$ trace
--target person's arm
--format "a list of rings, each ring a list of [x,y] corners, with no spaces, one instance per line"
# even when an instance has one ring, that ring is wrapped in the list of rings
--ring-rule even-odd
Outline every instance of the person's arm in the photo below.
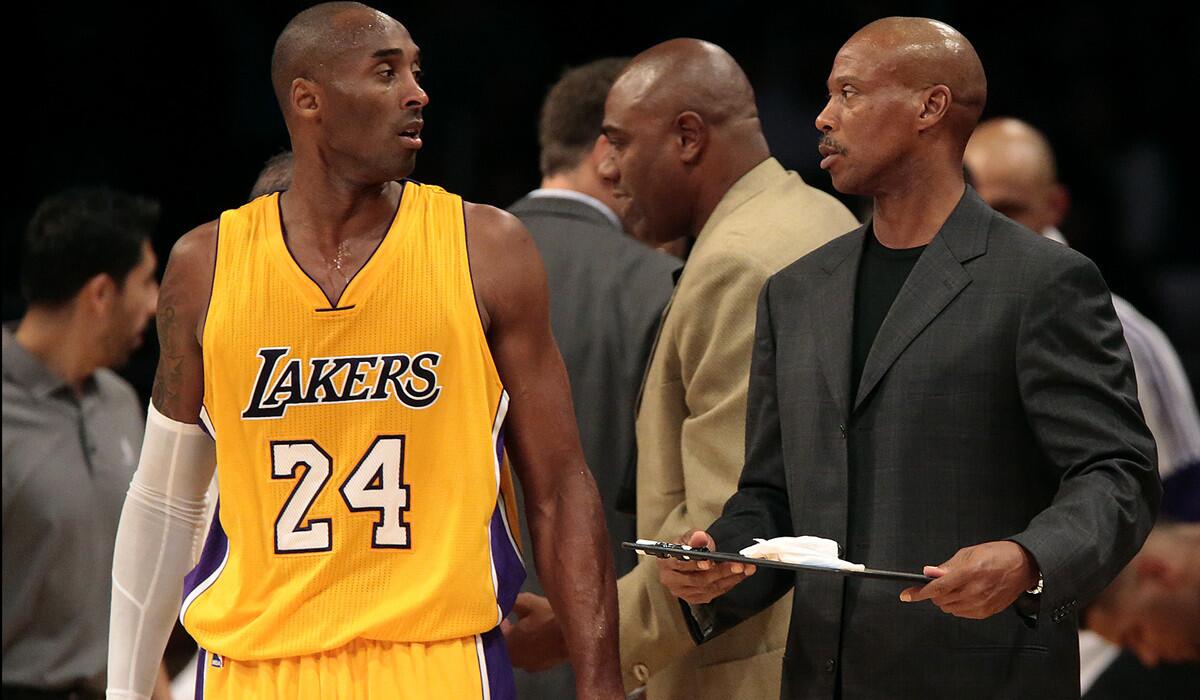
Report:
[[[1106,286],[1094,263],[1075,253],[1065,250],[1053,270],[1025,302],[1016,343],[1015,364],[1019,391],[1027,419],[1059,485],[1052,504],[1032,519],[1027,528],[1005,540],[966,547],[939,567],[926,567],[926,573],[939,578],[922,588],[903,591],[907,601],[932,600],[943,612],[980,620],[1004,610],[1041,577],[1043,581],[1037,616],[1056,622],[1071,616],[1108,584],[1140,548],[1154,522],[1161,494],[1154,443],[1139,408],[1132,362]]]
[[[160,291],[157,324],[161,351],[139,464],[131,482],[118,529],[113,564],[113,590],[110,617],[107,696],[111,699],[146,699],[153,694],[162,656],[178,610],[183,577],[193,564],[193,542],[205,522],[207,492],[215,467],[215,450],[211,439],[197,426],[203,392],[203,368],[199,338],[212,278],[216,225],[211,223],[186,235],[174,246]]]
[[[526,511],[538,572],[561,626],[575,673],[580,698],[623,697],[618,670],[618,628],[613,566],[599,493],[582,455],[565,368],[550,331],[547,281],[541,261],[531,238],[516,218],[490,206],[467,204],[465,210],[472,275],[487,330],[489,346],[510,399],[505,443],[524,490]]]
[[[170,676],[167,670],[165,662],[160,665],[151,700],[172,700]]]
[[[1017,347],[1017,365],[1021,395],[1029,421],[1060,482],[1052,505],[1033,519],[1025,531],[1011,537],[1034,556],[1044,577],[1043,612],[1076,609],[1105,587],[1141,547],[1156,517],[1161,494],[1154,443],[1139,408],[1132,362],[1106,286],[1094,264],[1082,256],[1072,255],[1068,266],[1027,303]]]
[[[707,532],[683,534],[682,542],[732,552],[753,544],[753,537],[768,538],[793,535],[784,469],[776,376],[775,332],[771,308],[771,283],[769,279],[759,297],[753,352],[749,376],[744,466],[736,490],[725,504],[721,517],[709,526]],[[708,562],[685,562],[673,559],[659,559],[657,563],[660,581],[672,593],[692,606],[688,614],[701,613],[689,627],[697,643],[706,640],[763,610],[791,590],[792,577],[774,570],[762,569],[750,580],[744,580],[756,567],[745,572],[740,564],[722,564],[714,567]]]

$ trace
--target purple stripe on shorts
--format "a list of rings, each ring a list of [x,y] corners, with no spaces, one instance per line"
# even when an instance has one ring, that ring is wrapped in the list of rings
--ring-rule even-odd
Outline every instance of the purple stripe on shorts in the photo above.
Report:
[[[199,651],[196,673],[195,692],[195,700],[203,700],[204,696],[204,684],[206,665],[207,653],[202,647]]]
[[[220,503],[218,499],[214,512],[213,520],[203,549],[198,563],[193,570],[186,575],[184,581],[183,595],[185,599],[197,586],[215,572],[222,562],[228,549],[228,540],[220,522]]]
[[[514,677],[505,642],[499,626],[481,635],[486,665],[486,677],[483,681],[489,685],[490,700],[517,700]]]

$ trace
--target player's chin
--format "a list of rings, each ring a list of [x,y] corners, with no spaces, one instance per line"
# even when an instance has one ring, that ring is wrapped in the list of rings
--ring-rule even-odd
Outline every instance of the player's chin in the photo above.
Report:
[[[387,168],[391,175],[388,179],[393,180],[400,180],[409,177],[415,169],[416,159],[416,151],[405,151],[398,156]]]

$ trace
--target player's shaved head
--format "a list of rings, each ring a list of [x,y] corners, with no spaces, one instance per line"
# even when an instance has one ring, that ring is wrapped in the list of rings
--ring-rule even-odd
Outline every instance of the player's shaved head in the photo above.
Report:
[[[758,130],[758,117],[754,92],[744,72],[730,54],[717,45],[696,39],[680,38],[661,43],[636,56],[618,79],[614,87],[623,91],[640,110],[669,119],[682,112],[693,111],[700,115],[709,126],[719,127],[726,125],[749,125]]]
[[[935,85],[945,85],[951,92],[953,103],[949,116],[952,127],[965,145],[986,104],[987,84],[983,66],[973,46],[958,30],[940,21],[925,18],[905,17],[889,17],[872,22],[854,34],[843,47],[843,51],[863,48],[873,52],[883,65],[879,67],[904,85],[919,90]]]
[[[406,28],[393,18],[358,2],[333,2],[316,5],[299,13],[287,24],[277,40],[272,61],[273,84],[291,140],[295,157],[294,184],[302,183],[310,172],[339,171],[339,177],[372,186],[410,175],[421,146],[422,111],[429,99],[420,83],[420,52]]]
[[[386,14],[358,2],[329,2],[316,5],[297,14],[285,27],[276,41],[272,57],[271,70],[273,88],[286,118],[289,90],[295,78],[304,78],[318,82],[324,79],[334,61],[346,50],[355,46],[365,32],[380,31],[390,25],[401,26],[398,22]]]

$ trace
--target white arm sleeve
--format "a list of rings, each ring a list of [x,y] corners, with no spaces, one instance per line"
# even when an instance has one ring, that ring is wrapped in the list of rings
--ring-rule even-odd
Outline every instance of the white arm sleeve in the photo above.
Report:
[[[180,606],[183,578],[194,562],[193,551],[205,523],[207,511],[206,495],[215,470],[215,444],[198,426],[181,423],[161,415],[151,403],[139,464],[133,477],[121,515],[115,547],[109,641],[107,697],[111,700],[150,699],[164,650]]]

